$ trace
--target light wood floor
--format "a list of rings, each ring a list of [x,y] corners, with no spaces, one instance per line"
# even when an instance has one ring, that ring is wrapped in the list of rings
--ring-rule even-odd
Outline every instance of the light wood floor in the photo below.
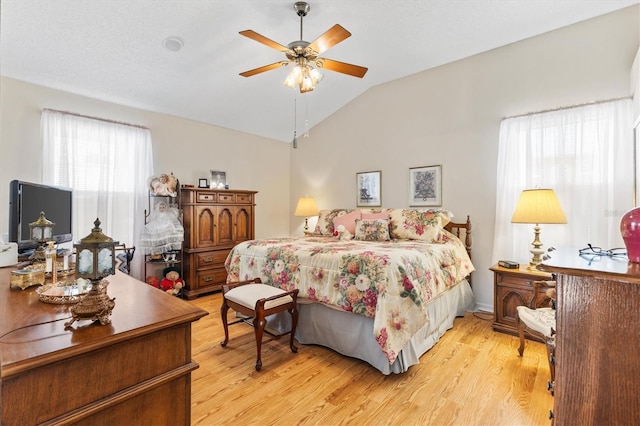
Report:
[[[263,345],[263,367],[261,372],[255,372],[255,342],[252,328],[243,324],[230,326],[230,344],[224,349],[218,344],[223,338],[219,309],[221,302],[220,292],[190,301],[211,313],[193,324],[193,359],[201,365],[192,375],[192,425],[337,425],[342,424],[367,425],[549,425],[547,414],[554,401],[546,389],[549,372],[544,344],[527,341],[523,359],[517,355],[518,337],[492,332],[490,315],[468,313],[455,321],[454,325],[432,349],[422,356],[420,364],[399,375],[384,376],[365,362],[343,356],[324,347],[299,345],[298,354],[291,353],[286,338]]]

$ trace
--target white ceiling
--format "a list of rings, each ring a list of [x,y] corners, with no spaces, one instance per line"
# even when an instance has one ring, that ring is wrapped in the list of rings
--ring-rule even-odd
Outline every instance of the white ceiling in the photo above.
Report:
[[[434,67],[635,4],[639,0],[309,0],[311,11],[304,21],[304,39],[310,42],[338,22],[353,35],[327,51],[321,56],[370,68],[363,80],[326,70],[315,91],[302,95],[282,85],[289,67],[274,70],[247,78],[237,75],[244,71],[285,59],[282,53],[237,34],[240,30],[251,29],[283,45],[299,39],[299,20],[288,0],[0,0],[0,73],[4,76],[128,106],[159,112],[279,140],[290,142],[293,136],[294,98],[297,104],[299,133],[306,115],[311,128],[371,87]],[[163,39],[177,36],[185,43],[179,52],[170,52],[163,47]]]

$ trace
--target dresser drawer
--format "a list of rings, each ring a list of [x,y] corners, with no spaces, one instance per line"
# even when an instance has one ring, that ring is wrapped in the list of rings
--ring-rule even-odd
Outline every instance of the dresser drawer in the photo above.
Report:
[[[223,265],[228,255],[230,250],[218,250],[214,251],[196,254],[196,268],[199,270]]]
[[[227,273],[225,268],[215,268],[213,269],[203,270],[197,272],[197,278],[198,288],[208,287],[214,285],[221,285],[226,283]]]
[[[236,203],[241,204],[250,204],[253,202],[253,198],[251,194],[237,194],[236,197]]]
[[[216,193],[212,193],[198,192],[197,195],[197,202],[201,203],[202,202],[208,203],[212,203],[216,202]]]
[[[221,203],[235,203],[235,194],[231,193],[219,193],[218,196],[218,202]]]

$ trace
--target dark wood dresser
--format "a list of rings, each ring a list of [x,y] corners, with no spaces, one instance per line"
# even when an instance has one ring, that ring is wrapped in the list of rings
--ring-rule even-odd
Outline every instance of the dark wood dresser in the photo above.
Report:
[[[1,425],[68,424],[156,424],[189,425],[191,409],[191,372],[199,366],[191,358],[191,323],[208,313],[120,272],[109,278],[108,295],[116,298],[110,324],[102,326],[85,321],[75,322],[73,331],[64,329],[64,321],[70,317],[70,305],[47,304],[40,301],[34,287],[23,290],[10,287],[10,271],[15,268],[0,268],[0,289]]]
[[[199,295],[219,290],[226,281],[227,275],[224,263],[231,249],[240,242],[253,239],[255,230],[254,220],[255,198],[256,191],[232,190],[215,190],[199,188],[181,188],[181,202],[185,235],[183,250],[184,254],[183,258],[184,264],[183,272],[186,283],[184,293],[189,300]]]
[[[557,330],[555,355],[556,363],[555,395],[553,412],[556,425],[631,425],[640,422],[640,293],[640,264],[628,262],[626,258],[590,255],[580,256],[577,249],[562,249],[553,253],[551,258],[537,267],[543,271],[557,275]]]

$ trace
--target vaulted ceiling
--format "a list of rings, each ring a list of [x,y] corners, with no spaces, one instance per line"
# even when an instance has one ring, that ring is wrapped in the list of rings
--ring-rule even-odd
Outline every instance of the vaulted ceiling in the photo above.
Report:
[[[369,72],[361,79],[325,70],[324,78],[313,92],[301,94],[282,85],[290,67],[279,68],[247,78],[240,76],[241,72],[285,59],[282,53],[240,35],[239,31],[250,29],[283,45],[299,39],[300,21],[293,8],[293,0],[1,0],[0,5],[0,75],[136,108],[159,112],[278,140],[290,142],[293,134],[294,103],[312,128],[371,87],[635,4],[640,0],[309,0],[311,10],[304,20],[304,40],[311,42],[335,24],[343,25],[353,35],[326,51],[323,57],[367,67]],[[170,51],[162,43],[172,36],[183,42],[180,51]],[[299,118],[298,131],[303,124]]]

